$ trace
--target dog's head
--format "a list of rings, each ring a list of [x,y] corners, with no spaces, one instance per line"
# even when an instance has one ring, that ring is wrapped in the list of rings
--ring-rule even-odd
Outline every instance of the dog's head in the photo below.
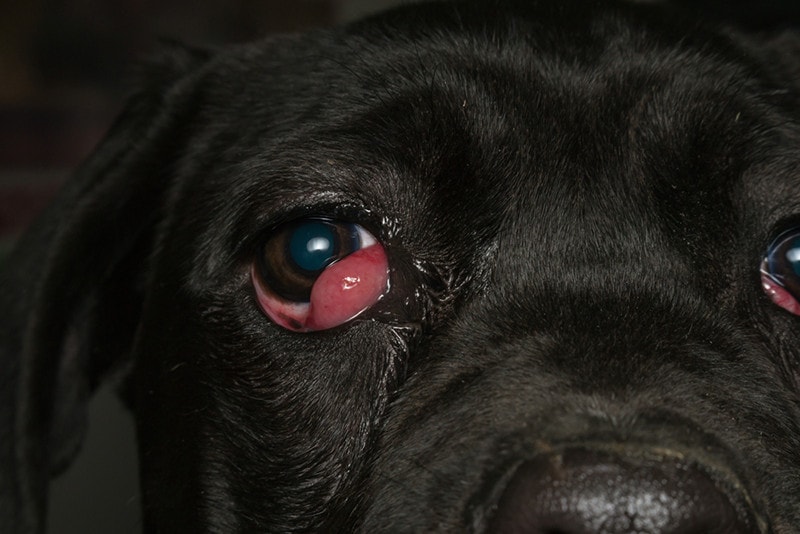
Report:
[[[217,51],[177,49],[155,64],[109,136],[20,245],[3,281],[0,517],[11,532],[39,525],[49,476],[71,459],[80,440],[86,398],[104,376],[125,372],[125,396],[137,421],[146,529],[161,532],[417,531],[584,532],[795,532],[800,526],[800,108],[798,36],[711,31],[657,6],[558,2],[442,3],[406,8],[350,26]]]

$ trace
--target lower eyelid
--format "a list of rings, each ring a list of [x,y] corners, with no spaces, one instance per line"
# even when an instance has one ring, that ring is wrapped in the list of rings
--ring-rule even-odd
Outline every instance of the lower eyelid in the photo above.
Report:
[[[786,290],[779,285],[772,277],[765,273],[762,273],[762,287],[774,304],[796,315],[800,315],[800,303]]]
[[[306,302],[291,302],[280,299],[275,296],[264,286],[258,273],[255,263],[251,268],[251,279],[255,290],[256,296],[260,309],[274,322],[280,326],[289,330],[296,331],[302,331],[305,329],[304,324],[310,308],[310,304]]]

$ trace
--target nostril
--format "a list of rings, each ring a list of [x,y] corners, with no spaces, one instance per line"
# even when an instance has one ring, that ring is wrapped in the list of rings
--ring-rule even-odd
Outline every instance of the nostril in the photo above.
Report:
[[[692,465],[669,458],[658,461],[619,456],[608,452],[571,449],[556,455],[540,456],[522,463],[516,470],[501,495],[488,528],[489,532],[528,534],[725,534],[750,533],[757,530],[743,507],[737,507],[704,471]]]

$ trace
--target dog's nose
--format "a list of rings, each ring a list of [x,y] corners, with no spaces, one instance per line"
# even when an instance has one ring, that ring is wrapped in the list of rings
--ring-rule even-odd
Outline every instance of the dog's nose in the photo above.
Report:
[[[489,532],[529,534],[723,534],[750,533],[758,531],[741,505],[735,505],[703,470],[676,459],[639,459],[603,452],[580,449],[571,449],[558,454],[543,456],[522,463],[513,474],[500,497],[497,508],[489,525]]]

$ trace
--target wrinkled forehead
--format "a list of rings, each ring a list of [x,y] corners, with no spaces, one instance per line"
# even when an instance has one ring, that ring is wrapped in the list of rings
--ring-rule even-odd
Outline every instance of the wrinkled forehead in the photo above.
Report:
[[[323,32],[300,38],[287,38],[232,53],[236,61],[224,57],[209,74],[208,113],[213,115],[216,133],[227,133],[240,151],[248,149],[256,160],[269,149],[306,151],[315,148],[332,156],[385,160],[410,165],[450,153],[480,151],[481,161],[496,156],[530,165],[564,165],[566,161],[592,168],[614,159],[615,151],[658,153],[650,145],[664,147],[660,152],[695,150],[712,155],[738,151],[731,143],[749,144],[749,126],[766,115],[754,96],[764,89],[756,86],[743,63],[730,61],[729,51],[708,42],[696,46],[689,40],[651,32],[644,21],[618,20],[607,14],[604,26],[615,25],[613,31],[594,32],[595,21],[548,26],[534,18],[520,18],[514,26],[529,29],[512,35],[504,30],[504,22],[442,27],[413,33],[402,26],[380,33],[380,38],[368,32]]]
[[[731,192],[758,154],[768,149],[756,134],[773,127],[770,109],[744,63],[732,60],[732,51],[711,39],[700,45],[663,33],[653,34],[645,21],[630,21],[607,15],[601,20],[570,21],[567,27],[534,18],[521,18],[513,24],[528,31],[506,33],[507,21],[482,21],[417,31],[401,21],[394,27],[368,31],[322,32],[299,38],[287,38],[236,51],[208,72],[208,105],[199,112],[207,126],[195,146],[212,147],[192,162],[208,171],[205,186],[225,189],[225,209],[209,207],[244,239],[303,211],[355,210],[379,215],[376,224],[402,228],[412,249],[438,248],[468,239],[488,241],[500,231],[521,234],[533,228],[552,243],[595,231],[606,241],[623,242],[630,233],[666,232],[714,235],[731,222]],[[431,228],[447,228],[448,235],[436,234]]]

